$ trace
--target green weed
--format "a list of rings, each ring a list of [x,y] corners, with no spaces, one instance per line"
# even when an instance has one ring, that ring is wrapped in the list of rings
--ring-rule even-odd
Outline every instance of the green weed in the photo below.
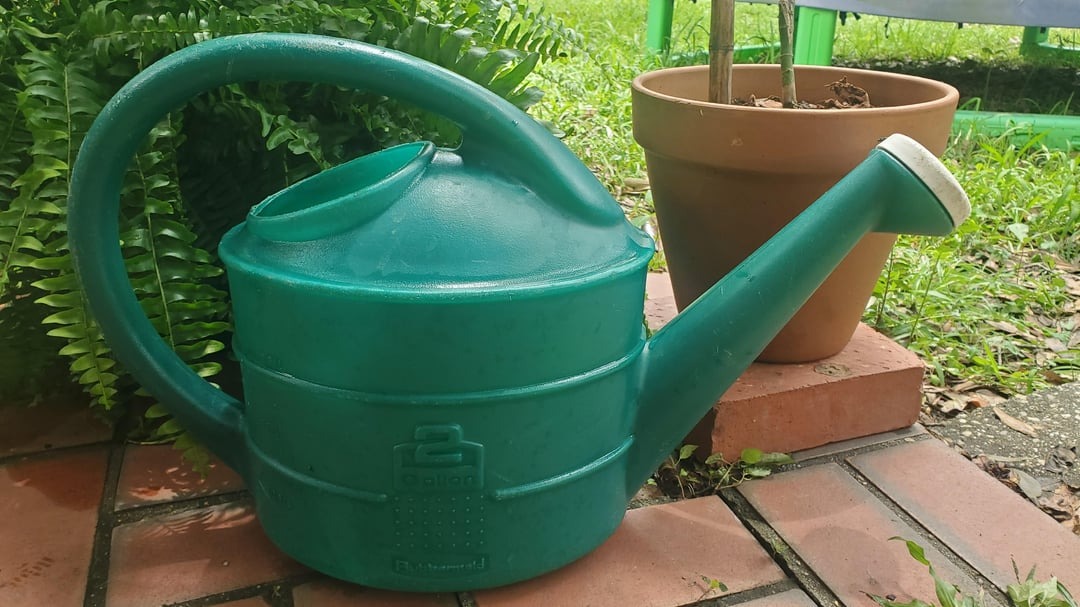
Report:
[[[1080,365],[1080,341],[1076,300],[1080,293],[1077,260],[1080,255],[1080,195],[1074,178],[1080,168],[1080,156],[1042,148],[1034,138],[1017,145],[1009,133],[992,139],[985,136],[965,134],[955,137],[945,160],[972,198],[973,216],[953,235],[942,240],[902,236],[877,287],[866,320],[920,354],[929,366],[931,382],[939,386],[958,379],[995,387],[1006,392],[1019,393],[1072,378]]]
[[[722,489],[736,486],[747,480],[768,477],[776,468],[794,462],[788,454],[766,452],[752,448],[742,450],[739,458],[734,461],[727,461],[721,453],[713,453],[704,460],[700,460],[693,457],[698,447],[694,445],[684,445],[662,464],[654,476],[656,484],[664,494],[682,499],[686,499],[714,493]]]
[[[1019,573],[1014,561],[1013,570],[1017,581],[1007,587],[1006,592],[1013,607],[1077,607],[1077,603],[1063,584],[1053,577],[1046,581],[1040,582],[1035,579],[1035,568],[1033,567],[1024,580],[1020,580]],[[940,607],[982,607],[985,603],[983,592],[976,595],[965,594],[959,588],[940,576],[926,557],[923,548],[916,542],[899,537],[894,537],[889,539],[904,541],[912,558],[928,567],[929,573],[935,582],[935,591]],[[867,594],[870,598],[883,607],[935,607],[934,604],[917,599],[904,603],[884,597]]]

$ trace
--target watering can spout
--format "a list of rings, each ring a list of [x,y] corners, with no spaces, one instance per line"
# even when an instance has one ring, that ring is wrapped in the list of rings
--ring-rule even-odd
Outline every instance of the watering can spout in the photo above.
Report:
[[[636,490],[757,356],[863,236],[870,232],[947,235],[969,215],[970,207],[965,192],[935,156],[906,135],[892,135],[877,146],[868,157],[824,195],[652,337],[644,352],[644,377],[628,480],[628,490]]]

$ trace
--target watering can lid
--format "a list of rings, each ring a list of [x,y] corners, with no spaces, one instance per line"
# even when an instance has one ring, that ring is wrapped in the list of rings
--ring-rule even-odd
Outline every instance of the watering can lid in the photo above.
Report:
[[[292,185],[252,208],[246,222],[229,231],[218,249],[230,272],[240,271],[314,287],[404,294],[411,297],[441,293],[452,295],[567,286],[642,269],[653,255],[652,240],[617,213],[617,220],[584,216],[574,204],[557,199],[557,175],[526,183],[503,174],[486,163],[468,162],[454,151],[438,149],[428,141],[402,145],[364,156]]]

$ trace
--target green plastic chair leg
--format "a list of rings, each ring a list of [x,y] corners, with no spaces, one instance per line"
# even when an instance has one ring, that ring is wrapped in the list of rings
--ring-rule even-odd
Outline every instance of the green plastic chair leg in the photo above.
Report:
[[[794,58],[795,64],[827,66],[831,64],[837,17],[837,11],[802,7],[798,7],[796,14],[796,24]]]
[[[1049,27],[1024,27],[1020,50],[1021,55],[1029,58],[1044,59],[1066,59],[1072,62],[1080,62],[1080,48],[1072,48],[1056,45],[1049,42]]]
[[[670,46],[674,0],[649,0],[647,17],[646,48],[651,53],[662,53],[668,51]]]

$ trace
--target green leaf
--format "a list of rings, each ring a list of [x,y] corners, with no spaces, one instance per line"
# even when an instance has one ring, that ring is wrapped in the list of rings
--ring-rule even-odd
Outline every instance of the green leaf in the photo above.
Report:
[[[1030,231],[1028,224],[1018,223],[1009,224],[1006,229],[1018,239],[1021,240],[1026,240]]]
[[[935,584],[935,592],[941,607],[957,607],[956,600],[959,590],[953,585],[939,576],[931,565],[929,570]]]
[[[683,445],[679,451],[679,461],[685,460],[691,457],[697,449],[699,447],[696,445]]]
[[[170,418],[160,425],[155,432],[155,436],[163,437],[178,434],[184,431],[183,427],[174,419]]]
[[[493,80],[489,88],[493,92],[501,96],[506,97],[520,85],[529,74],[533,72],[536,67],[540,57],[538,53],[529,53],[512,69],[500,75]]]
[[[762,462],[764,454],[761,450],[754,448],[747,448],[742,450],[740,457],[740,461],[744,464],[753,465]]]
[[[704,463],[708,466],[714,466],[714,465],[726,463],[723,457],[723,454],[719,452],[711,454],[706,458]]]
[[[156,419],[170,416],[171,414],[164,406],[159,403],[156,403],[147,409],[144,416],[149,419]]]
[[[767,452],[762,454],[760,461],[761,465],[772,466],[777,466],[794,463],[794,459],[789,455],[785,453],[771,452]]]
[[[743,473],[747,476],[753,478],[763,478],[769,476],[772,471],[769,467],[752,465],[743,467]]]
[[[901,541],[905,543],[909,553],[912,558],[922,564],[928,567],[930,566],[930,562],[926,559],[923,547],[915,542],[899,536],[894,536],[889,538],[890,541]]]

